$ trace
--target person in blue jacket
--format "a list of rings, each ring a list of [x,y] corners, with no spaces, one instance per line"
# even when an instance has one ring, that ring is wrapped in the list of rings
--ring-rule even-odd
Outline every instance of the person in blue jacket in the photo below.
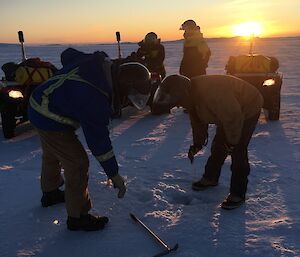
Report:
[[[81,126],[89,148],[101,165],[114,186],[118,191],[118,197],[123,199],[126,189],[123,177],[119,173],[118,165],[109,136],[108,126],[112,112],[112,88],[113,84],[112,63],[104,52],[96,52],[92,54],[84,53],[68,47],[61,55],[62,68],[54,76],[34,90],[30,99],[28,113],[30,121],[36,128],[40,138],[43,152],[42,159],[41,182],[42,195],[41,203],[44,208],[65,201],[68,216],[67,221],[68,230],[81,230],[90,231],[103,229],[108,221],[108,217],[95,216],[89,213],[92,206],[88,190],[88,173],[89,161],[85,150],[75,133],[76,129]],[[65,190],[58,189],[65,183]],[[64,171],[64,179],[61,174],[61,167]],[[134,76],[129,82],[133,85]]]

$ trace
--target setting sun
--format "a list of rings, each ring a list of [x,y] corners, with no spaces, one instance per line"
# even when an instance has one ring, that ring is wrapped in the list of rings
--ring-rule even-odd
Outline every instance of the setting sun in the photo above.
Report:
[[[257,36],[259,36],[262,32],[262,27],[260,23],[256,22],[246,22],[248,23],[244,23],[236,25],[233,27],[234,33],[237,36],[243,36],[248,37],[252,35]]]

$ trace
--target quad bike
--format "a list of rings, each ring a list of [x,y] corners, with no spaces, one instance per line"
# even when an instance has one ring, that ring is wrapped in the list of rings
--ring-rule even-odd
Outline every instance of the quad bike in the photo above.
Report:
[[[34,88],[49,78],[57,69],[50,63],[41,61],[39,58],[31,58],[27,59],[25,55],[24,44],[23,46],[24,40],[22,31],[19,31],[19,37],[22,47],[23,62],[16,64],[11,62],[7,63],[2,66],[5,76],[0,81],[0,108],[2,124],[3,136],[8,139],[14,137],[14,134],[16,126],[25,122],[28,121],[27,109],[30,96]]]
[[[35,87],[35,85],[29,86],[25,88],[21,85],[16,82],[12,81],[8,81],[2,80],[0,83],[1,86],[0,91],[0,106],[1,112],[2,128],[4,137],[8,139],[14,137],[14,133],[16,126],[27,121],[28,120],[27,113],[27,108],[30,95],[32,91]]]
[[[265,56],[252,53],[252,49],[253,41],[250,46],[250,51],[248,55],[230,56],[225,68],[227,74],[235,76],[244,80],[248,82],[257,88],[263,96],[264,102],[263,108],[268,111],[268,120],[279,120],[280,114],[280,95],[283,78],[282,73],[278,72],[279,64],[278,60],[274,57]]]
[[[280,98],[280,94],[282,83],[282,73],[274,73],[237,73],[231,74],[242,79],[250,83],[256,87],[260,92],[263,96],[264,102],[263,108],[268,111],[268,120],[279,120],[280,116],[280,104],[281,100]]]

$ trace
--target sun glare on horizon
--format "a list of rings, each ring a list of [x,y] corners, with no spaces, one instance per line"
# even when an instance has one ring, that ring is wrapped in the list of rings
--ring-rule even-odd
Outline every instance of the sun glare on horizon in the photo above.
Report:
[[[243,23],[236,25],[233,27],[234,35],[237,36],[241,36],[248,37],[253,36],[251,35],[257,36],[261,35],[262,31],[262,27],[260,23],[256,22],[246,22],[248,23]]]

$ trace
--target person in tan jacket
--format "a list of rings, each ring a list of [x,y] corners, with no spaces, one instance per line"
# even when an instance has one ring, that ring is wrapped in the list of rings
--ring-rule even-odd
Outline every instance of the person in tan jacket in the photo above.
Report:
[[[189,159],[193,162],[195,155],[207,144],[208,134],[208,124],[216,124],[216,133],[211,146],[211,154],[205,166],[205,171],[201,179],[192,184],[193,190],[198,191],[217,185],[220,175],[222,166],[227,156],[230,155],[232,160],[231,167],[232,173],[230,187],[230,193],[220,206],[225,209],[231,209],[239,207],[245,200],[250,169],[248,158],[248,146],[258,120],[263,103],[263,98],[257,89],[247,82],[233,76],[227,75],[205,75],[194,77],[191,80],[186,77],[179,75],[172,75],[165,78],[156,94],[154,101],[154,105],[161,107],[166,106],[170,108],[177,106],[181,106],[187,109],[189,113],[193,135],[193,143],[190,147],[188,154]]]
[[[199,27],[194,20],[187,20],[181,25],[180,30],[184,31],[183,37],[184,37],[183,57],[181,61],[179,73],[189,78],[191,78],[195,76],[204,75],[206,74],[206,68],[208,67],[208,63],[211,55],[211,51],[207,44]]]

